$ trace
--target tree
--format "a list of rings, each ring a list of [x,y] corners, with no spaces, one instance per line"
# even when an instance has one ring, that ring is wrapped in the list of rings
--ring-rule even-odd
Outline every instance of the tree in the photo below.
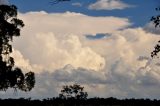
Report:
[[[21,69],[15,66],[14,58],[9,55],[12,53],[12,47],[11,42],[13,41],[13,37],[17,37],[20,36],[20,30],[24,25],[23,21],[17,18],[17,7],[14,5],[0,5],[0,90],[6,91],[9,88],[19,89],[23,91],[29,91],[34,87],[35,83],[35,76],[33,72],[29,72],[25,74],[23,74]]]
[[[152,59],[154,57],[158,57],[159,59],[158,54],[160,51],[160,41],[159,39],[158,44],[155,45],[154,49],[151,53],[151,54]],[[151,20],[155,26],[155,28],[160,27],[160,15],[156,15],[158,16],[152,16]],[[160,8],[156,8],[156,11],[160,11]]]
[[[63,86],[63,89],[62,89],[60,94],[59,95],[60,98],[65,99],[72,99],[70,98],[79,99],[87,99],[88,94],[86,94],[88,93],[83,91],[84,87],[81,87],[81,86],[77,84],[74,84],[69,86],[67,85]]]

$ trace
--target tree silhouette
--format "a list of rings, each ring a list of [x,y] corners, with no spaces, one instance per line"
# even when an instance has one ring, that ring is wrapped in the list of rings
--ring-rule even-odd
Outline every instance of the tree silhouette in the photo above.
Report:
[[[13,41],[13,37],[21,36],[20,35],[20,30],[24,25],[23,21],[17,18],[17,7],[14,5],[0,5],[0,90],[4,90],[5,91],[9,88],[19,89],[23,91],[29,91],[34,87],[35,83],[35,77],[33,72],[28,72],[30,73],[23,74],[21,69],[15,66],[14,58],[9,55],[12,53],[12,47],[11,42]]]
[[[159,59],[158,54],[160,51],[160,41],[159,39],[158,44],[155,45],[154,49],[151,53],[151,54],[152,59],[154,57],[158,57]],[[156,15],[158,16],[152,16],[151,20],[155,26],[155,28],[160,27],[160,15]],[[160,11],[160,8],[156,8],[156,11]]]
[[[72,99],[70,98],[77,99],[87,99],[88,94],[86,94],[88,93],[83,91],[84,87],[81,87],[81,86],[77,84],[74,84],[69,86],[67,85],[63,86],[63,89],[62,89],[60,94],[59,95],[60,98],[63,99]]]

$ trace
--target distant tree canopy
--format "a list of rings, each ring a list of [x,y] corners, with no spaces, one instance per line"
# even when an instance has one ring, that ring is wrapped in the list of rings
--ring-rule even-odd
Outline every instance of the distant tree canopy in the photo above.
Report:
[[[160,51],[160,41],[159,39],[158,44],[156,44],[156,47],[155,45],[153,52],[152,50],[151,54],[152,59],[154,57],[158,57],[159,59],[158,54]],[[155,26],[155,28],[160,27],[160,14],[156,16],[152,16],[151,20]],[[156,11],[160,11],[160,8],[156,8]]]
[[[63,86],[63,87],[60,94],[59,95],[60,98],[63,99],[73,99],[71,98],[76,99],[87,99],[88,94],[86,94],[88,93],[83,91],[84,89],[84,87],[81,87],[81,86],[77,84],[74,84],[69,86],[67,85]]]
[[[33,72],[29,72],[25,74],[23,74],[21,69],[15,66],[14,58],[9,55],[12,53],[12,47],[11,42],[13,41],[13,37],[21,36],[20,35],[20,30],[24,25],[23,21],[17,18],[17,7],[14,5],[0,5],[0,90],[6,91],[8,88],[12,88],[19,89],[23,91],[29,91],[34,87],[35,83],[35,76]]]

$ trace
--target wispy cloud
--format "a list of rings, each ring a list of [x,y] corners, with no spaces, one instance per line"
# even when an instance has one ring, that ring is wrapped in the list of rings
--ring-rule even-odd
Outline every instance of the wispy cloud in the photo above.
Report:
[[[8,0],[0,0],[0,5],[4,4],[8,4],[9,3]]]
[[[97,2],[90,4],[88,8],[92,10],[109,10],[120,9],[124,9],[129,7],[131,6],[125,3],[120,0],[97,0]]]
[[[74,6],[81,7],[82,5],[82,3],[76,2],[74,3],[70,4]]]

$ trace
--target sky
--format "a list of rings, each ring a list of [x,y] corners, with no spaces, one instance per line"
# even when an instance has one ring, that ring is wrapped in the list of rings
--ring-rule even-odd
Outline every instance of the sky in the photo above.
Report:
[[[13,4],[16,4],[18,7],[20,12],[24,12],[23,13],[31,11],[45,11],[51,13],[62,13],[68,11],[81,13],[92,16],[112,16],[121,17],[125,17],[129,18],[132,23],[133,21],[134,26],[143,26],[149,19],[152,15],[156,13],[154,8],[158,6],[158,0],[124,0],[122,1],[122,5],[124,4],[128,8],[124,9],[123,8],[123,6],[122,7],[122,8],[118,8],[116,10],[116,4],[114,8],[106,7],[111,9],[113,10],[108,11],[104,8],[105,9],[98,9],[101,11],[97,11],[97,9],[89,9],[89,5],[96,3],[96,0],[72,0],[69,2],[65,2],[54,5],[51,4],[53,3],[49,3],[53,0],[46,0],[48,1],[43,0],[39,0],[38,4],[37,1],[38,0],[23,0],[25,1],[19,0],[11,0],[9,1]],[[103,0],[101,0],[105,2],[102,4],[105,4],[106,0]],[[107,1],[111,1],[109,0],[107,0]],[[122,12],[122,9],[124,10]],[[117,0],[113,0],[115,1]]]
[[[15,94],[13,89],[10,89],[5,92],[0,91],[0,98],[11,98],[28,97],[41,99],[51,97],[57,97],[63,85],[67,85],[77,83],[83,86],[85,91],[88,92],[89,97],[101,97],[108,98],[106,97],[127,98],[141,98],[160,99],[160,94],[159,90],[160,86],[160,67],[159,58],[151,59],[150,54],[160,37],[160,33],[159,29],[154,27],[153,23],[149,22],[151,17],[158,14],[154,9],[159,6],[158,0],[72,0],[69,2],[64,2],[56,4],[52,4],[49,0],[0,0],[0,4],[15,4],[18,8],[18,18],[24,20],[25,26],[21,31],[21,36],[14,39],[12,44],[14,49],[12,55],[14,57],[16,66],[21,68],[25,72],[31,71],[35,72],[36,78],[36,83],[35,87],[32,91],[27,93],[19,91]]]

